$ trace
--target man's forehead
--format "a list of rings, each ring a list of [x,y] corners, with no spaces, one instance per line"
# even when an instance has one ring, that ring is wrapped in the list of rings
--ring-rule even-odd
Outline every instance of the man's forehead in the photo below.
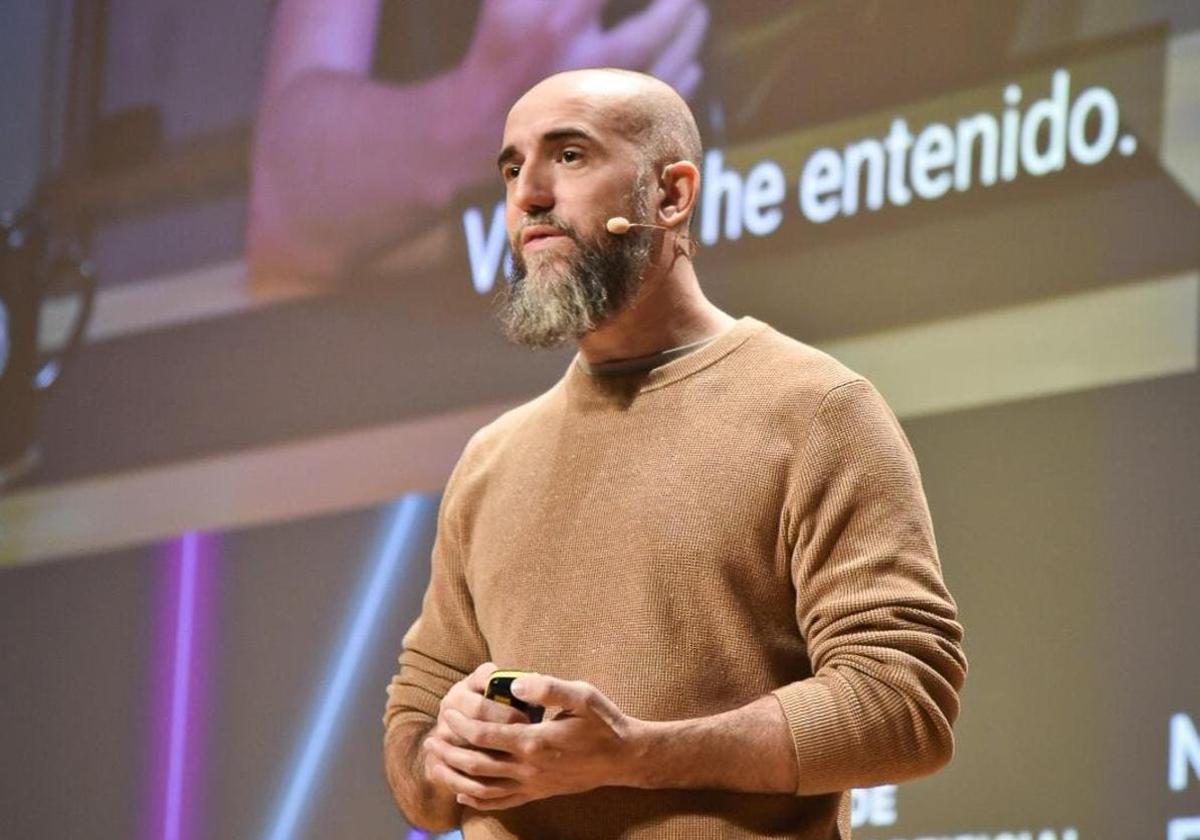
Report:
[[[574,97],[570,97],[551,102],[540,102],[536,100],[520,100],[509,112],[505,127],[506,139],[510,134],[526,131],[539,134],[547,126],[571,123],[584,123],[591,125],[603,122],[603,111],[594,103]]]
[[[597,135],[620,130],[622,124],[621,115],[631,93],[630,85],[605,80],[605,74],[573,73],[552,77],[538,84],[518,100],[509,112],[504,133],[505,144],[515,142],[519,134],[528,133],[536,137],[559,125],[574,124],[587,128]]]

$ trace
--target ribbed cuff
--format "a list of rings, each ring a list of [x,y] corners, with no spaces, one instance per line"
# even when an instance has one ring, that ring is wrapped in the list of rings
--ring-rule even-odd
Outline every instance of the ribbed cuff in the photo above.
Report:
[[[847,736],[839,719],[837,706],[829,689],[817,681],[805,680],[780,687],[772,692],[780,703],[790,731],[797,761],[798,775],[797,795],[809,795],[839,791],[843,789],[837,769],[843,761]]]

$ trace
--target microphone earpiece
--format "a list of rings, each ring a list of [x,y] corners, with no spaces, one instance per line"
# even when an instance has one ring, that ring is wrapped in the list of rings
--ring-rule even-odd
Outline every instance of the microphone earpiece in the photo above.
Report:
[[[621,235],[626,233],[633,227],[644,227],[665,230],[671,230],[664,226],[650,224],[632,223],[627,218],[619,216],[615,216],[608,219],[606,223],[606,228],[611,234]]]

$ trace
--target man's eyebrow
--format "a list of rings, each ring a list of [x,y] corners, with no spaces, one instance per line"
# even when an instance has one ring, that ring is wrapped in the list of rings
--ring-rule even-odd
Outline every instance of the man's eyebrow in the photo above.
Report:
[[[509,144],[502,149],[497,159],[497,167],[502,169],[506,162],[516,156],[516,149],[513,144]]]
[[[542,135],[542,142],[551,142],[566,139],[581,139],[596,143],[596,137],[585,129],[573,126],[568,126],[549,130]],[[518,154],[515,145],[509,143],[501,151],[497,159],[497,167],[501,168],[510,160]]]

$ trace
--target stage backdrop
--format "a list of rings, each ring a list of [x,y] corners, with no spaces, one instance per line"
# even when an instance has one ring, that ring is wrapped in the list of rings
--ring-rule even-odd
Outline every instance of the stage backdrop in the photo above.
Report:
[[[1186,0],[1039,2],[653,2],[213,0],[54,1],[5,11],[0,210],[36,206],[39,216],[12,216],[0,273],[0,472],[7,482],[0,497],[0,836],[16,838],[397,838],[409,830],[389,799],[379,755],[384,687],[426,584],[436,505],[445,479],[471,432],[557,381],[571,351],[536,353],[504,344],[490,315],[507,256],[495,160],[506,106],[541,75],[572,65],[616,64],[655,72],[686,93],[705,134],[696,267],[712,300],[830,352],[875,382],[901,419],[921,464],[946,578],[960,606],[970,664],[953,764],[932,779],[854,792],[856,838],[1123,840],[1200,838],[1200,208],[1200,5]],[[45,264],[76,245],[88,253],[98,289],[91,310]],[[82,343],[58,367],[36,364],[63,346],[81,315]]]

